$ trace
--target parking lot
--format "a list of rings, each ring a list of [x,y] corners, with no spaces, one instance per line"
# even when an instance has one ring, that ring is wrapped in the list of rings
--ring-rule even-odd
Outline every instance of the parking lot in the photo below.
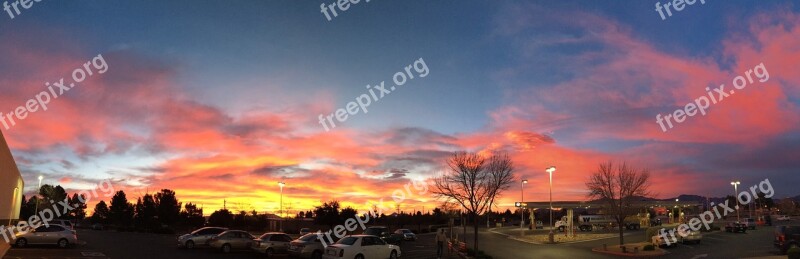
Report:
[[[208,258],[256,258],[263,257],[263,254],[258,254],[247,251],[235,251],[229,254],[225,254],[209,249],[181,249],[176,246],[176,235],[161,235],[155,234],[107,231],[78,230],[78,236],[83,244],[69,249],[60,249],[53,247],[34,246],[23,248],[12,248],[2,259],[79,259],[128,258],[132,259],[153,258],[197,259]],[[434,236],[430,234],[421,234],[416,242],[405,242],[401,247],[403,258],[435,258],[436,247],[433,240]],[[289,258],[284,255],[279,255],[275,258]]]

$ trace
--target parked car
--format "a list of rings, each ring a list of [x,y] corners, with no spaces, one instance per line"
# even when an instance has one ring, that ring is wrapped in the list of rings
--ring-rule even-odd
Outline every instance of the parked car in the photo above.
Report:
[[[399,245],[402,244],[403,240],[404,239],[402,235],[395,234],[389,231],[389,228],[385,227],[375,226],[373,227],[369,227],[361,234],[366,235],[378,236],[387,243]]]
[[[91,228],[94,230],[105,230],[105,226],[104,225],[99,223],[96,223],[91,226]]]
[[[411,230],[407,229],[399,229],[395,231],[394,234],[403,236],[403,240],[406,241],[416,241],[417,239],[417,237]]]
[[[17,233],[14,238],[10,243],[14,244],[18,247],[23,247],[34,244],[35,245],[56,245],[61,248],[65,248],[77,244],[78,240],[77,235],[75,231],[65,226],[57,224],[49,224],[49,226],[45,226],[43,225],[26,233]]]
[[[401,251],[399,246],[388,244],[378,237],[371,235],[353,235],[341,239],[337,243],[327,247],[323,258],[328,259],[351,258],[360,259],[385,258],[396,259],[401,256]]]
[[[179,247],[184,247],[190,249],[200,246],[208,246],[211,239],[216,236],[223,232],[228,230],[227,228],[211,227],[206,227],[194,231],[189,234],[182,235],[178,237],[177,242]]]
[[[677,241],[673,242],[672,237],[670,236],[666,236],[658,234],[657,234],[652,237],[651,238],[651,242],[653,246],[658,247],[673,247],[677,246]],[[658,233],[668,232],[669,230],[670,229],[662,228]],[[668,244],[665,239],[665,237],[670,238],[670,243]]]
[[[755,230],[757,225],[755,219],[751,218],[747,218],[741,223],[744,224],[745,224],[747,228],[751,230]]]
[[[212,238],[209,243],[209,246],[213,248],[218,249],[224,253],[228,253],[234,250],[244,250],[251,249],[255,237],[245,231],[237,230],[227,230]]]
[[[736,222],[730,222],[732,223],[728,223],[725,227],[726,232],[739,233],[746,233],[747,227],[747,225],[742,223]]]
[[[259,237],[253,240],[252,250],[259,253],[265,254],[267,258],[271,258],[274,254],[287,254],[289,245],[292,240],[287,234],[278,232],[273,232],[271,233],[266,233]]]
[[[775,231],[775,239],[774,243],[775,247],[779,249],[783,255],[790,249],[796,247],[800,247],[800,226],[776,226]]]
[[[297,258],[312,259],[321,259],[325,249],[321,241],[316,234],[311,233],[303,236],[291,242],[289,246],[288,251],[291,257]]]
[[[681,235],[677,234],[678,241],[682,243],[683,244],[692,243],[699,244],[701,241],[703,237],[702,233],[699,231],[687,230],[686,236]]]
[[[787,221],[791,220],[790,216],[782,215],[780,216],[778,216],[777,219],[779,221]]]
[[[300,235],[303,236],[307,234],[310,234],[311,233],[311,229],[309,228],[301,228],[301,230],[299,232]]]

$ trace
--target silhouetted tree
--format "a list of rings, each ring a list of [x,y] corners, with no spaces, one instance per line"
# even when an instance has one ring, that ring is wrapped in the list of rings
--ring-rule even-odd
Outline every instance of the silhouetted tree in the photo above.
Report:
[[[111,202],[111,206],[109,208],[109,218],[112,224],[114,224],[120,227],[125,227],[130,226],[133,220],[134,212],[133,205],[128,202],[126,195],[123,191],[118,191],[112,198]]]
[[[186,223],[195,228],[203,226],[205,222],[205,218],[203,216],[203,209],[198,207],[192,203],[188,203],[184,206],[184,210],[181,212],[181,216]]]
[[[608,206],[608,214],[614,216],[619,228],[619,235],[620,245],[624,245],[623,227],[625,218],[630,215],[634,215],[637,211],[631,204],[635,199],[635,197],[646,197],[650,195],[649,189],[650,185],[650,173],[645,169],[637,169],[629,166],[625,163],[615,165],[612,161],[599,165],[598,171],[592,174],[586,185],[590,192],[588,196],[605,202]]]
[[[152,230],[158,227],[157,213],[157,209],[155,201],[153,196],[149,194],[146,194],[142,197],[137,199],[137,202],[135,206],[135,214],[134,221],[137,228],[144,230]]]
[[[181,204],[176,197],[176,193],[174,191],[167,189],[163,189],[154,196],[156,207],[157,205],[157,213],[159,220],[162,224],[171,225],[177,222],[180,216]]]
[[[314,219],[314,224],[321,225],[325,225],[332,229],[334,225],[340,224],[340,217],[339,210],[340,206],[339,201],[333,200],[328,202],[327,202],[322,205],[315,208],[314,213],[316,216]]]
[[[76,192],[72,197],[69,202],[74,209],[70,212],[73,218],[77,220],[81,220],[85,218],[86,216],[86,211],[87,205],[85,202],[81,202],[81,200],[85,201],[87,199],[83,195],[79,196]]]
[[[226,209],[222,209],[214,212],[210,215],[209,220],[209,224],[213,226],[222,227],[228,227],[232,226],[233,220],[233,216],[231,212]]]
[[[91,221],[94,223],[108,224],[109,220],[110,211],[105,201],[99,201],[101,202],[97,203],[94,209],[93,215],[91,217]]]

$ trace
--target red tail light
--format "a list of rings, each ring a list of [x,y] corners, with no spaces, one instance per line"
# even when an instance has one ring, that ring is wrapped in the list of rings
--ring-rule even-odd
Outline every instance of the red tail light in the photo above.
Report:
[[[778,241],[783,242],[785,242],[785,235],[783,234],[777,236]]]

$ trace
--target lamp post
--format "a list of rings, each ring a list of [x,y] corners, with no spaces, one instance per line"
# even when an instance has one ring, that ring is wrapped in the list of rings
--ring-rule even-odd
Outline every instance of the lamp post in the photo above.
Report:
[[[738,196],[737,198],[738,190],[738,186],[740,183],[740,181],[734,181],[730,184],[733,185],[735,190],[734,195],[734,199],[737,205],[735,205],[735,207],[737,214],[737,222],[740,222],[740,218],[738,202]]]
[[[280,188],[280,216],[279,214],[280,220],[280,231],[283,231],[282,226],[283,219],[282,198],[283,188],[285,185],[286,184],[282,181],[281,180],[278,184]]]
[[[553,218],[553,214],[552,195],[552,174],[556,169],[555,165],[550,167],[545,170],[549,173],[550,187],[550,217],[551,227],[550,234],[552,237],[554,225]]]
[[[41,176],[38,176],[39,183],[38,188],[35,195],[38,195],[41,189],[41,183],[43,179],[43,176],[39,175]],[[39,198],[37,197],[35,208],[34,214],[38,213]]]
[[[523,179],[521,183],[521,201],[520,205],[521,219],[520,228],[523,229],[524,229],[524,215],[525,209],[524,211],[525,206],[524,199],[524,184],[526,184],[528,183],[527,179]]]

